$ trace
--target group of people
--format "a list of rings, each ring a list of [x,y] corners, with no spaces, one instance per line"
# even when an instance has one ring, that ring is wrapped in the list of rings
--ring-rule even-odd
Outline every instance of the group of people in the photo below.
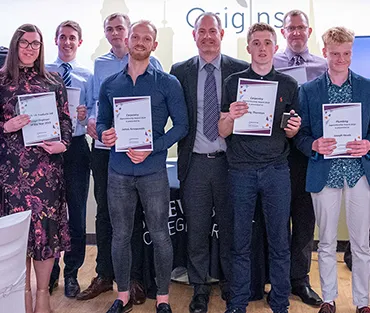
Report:
[[[83,43],[81,27],[75,21],[66,21],[57,26],[55,37],[59,55],[53,64],[44,65],[43,35],[36,26],[28,24],[19,27],[11,39],[8,56],[0,74],[0,184],[3,196],[0,206],[0,215],[32,210],[27,258],[26,293],[26,313],[51,313],[49,295],[58,284],[60,251],[64,251],[64,287],[66,297],[87,300],[113,289],[113,280],[117,282],[118,296],[107,313],[131,312],[134,304],[142,304],[146,297],[142,274],[143,243],[141,238],[143,211],[153,244],[157,289],[156,313],[170,313],[169,294],[173,254],[167,223],[170,192],[166,168],[167,150],[178,141],[178,171],[181,199],[187,222],[188,274],[194,293],[189,305],[189,313],[207,313],[211,287],[209,280],[209,234],[214,209],[219,227],[220,264],[222,271],[219,284],[227,313],[244,313],[250,300],[252,226],[255,210],[263,210],[268,241],[271,290],[266,299],[274,313],[288,313],[290,293],[297,295],[307,304],[320,307],[319,313],[333,313],[338,295],[336,264],[336,235],[342,196],[344,192],[353,261],[353,301],[357,313],[370,313],[369,303],[370,147],[370,81],[349,70],[354,34],[344,27],[333,27],[323,34],[323,58],[310,54],[306,46],[312,30],[305,12],[293,9],[284,16],[281,32],[287,43],[285,51],[279,54],[275,29],[264,23],[254,23],[247,33],[247,50],[251,57],[251,64],[220,53],[224,32],[218,14],[205,12],[196,19],[192,34],[198,49],[198,56],[173,65],[169,74],[164,72],[158,60],[151,56],[157,45],[157,29],[150,21],[142,20],[131,24],[127,14],[113,13],[104,20],[104,32],[112,50],[95,60],[93,74],[76,62],[77,49]],[[114,151],[117,136],[113,121],[113,97],[151,96],[153,152],[131,149],[126,153]],[[278,82],[275,110],[271,136],[246,136],[233,134],[234,120],[249,112],[248,103],[237,101],[237,89],[239,78]],[[62,140],[29,147],[24,146],[21,129],[31,121],[29,115],[17,115],[17,95],[55,91]],[[322,104],[362,102],[362,140],[349,142],[346,147],[354,158],[325,159],[336,147],[335,138],[323,138]],[[86,206],[91,168],[94,180],[94,195],[97,203],[96,230],[97,247],[96,276],[82,293],[76,277],[85,257]],[[315,220],[319,227],[319,266],[323,300],[310,286],[309,277]],[[80,88],[80,105],[77,109],[77,125],[73,134],[68,109],[66,86]],[[294,79],[277,69],[292,66],[302,66],[306,68],[308,82],[299,87]],[[33,305],[30,280],[31,258],[36,274],[37,287],[35,309]],[[93,144],[90,152],[86,139],[86,133],[110,149],[100,149]],[[280,128],[282,113],[291,113],[286,128]],[[165,126],[169,116],[174,124],[167,132]]]

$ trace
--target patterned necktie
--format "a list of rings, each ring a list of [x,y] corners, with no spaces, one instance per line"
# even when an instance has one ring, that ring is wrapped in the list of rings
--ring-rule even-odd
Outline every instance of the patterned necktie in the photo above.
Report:
[[[71,86],[71,74],[72,66],[68,63],[62,63],[62,67],[64,68],[64,72],[62,78],[66,86]]]
[[[300,66],[301,65],[304,63],[304,58],[303,60],[302,56],[298,55],[295,55],[292,60],[293,60],[292,65]]]
[[[204,90],[203,123],[203,133],[206,137],[206,138],[212,142],[216,140],[219,134],[218,129],[219,112],[219,108],[217,96],[216,82],[214,74],[215,67],[211,64],[207,63],[204,68],[207,72],[207,76],[205,81]]]

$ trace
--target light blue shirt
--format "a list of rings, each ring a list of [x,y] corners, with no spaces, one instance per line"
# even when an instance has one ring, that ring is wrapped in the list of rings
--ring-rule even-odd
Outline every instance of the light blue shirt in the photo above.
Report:
[[[71,60],[73,61],[67,62],[72,66],[71,75],[71,87],[78,88],[81,90],[80,95],[80,104],[88,106],[91,101],[90,97],[92,93],[90,90],[93,77],[92,73],[88,69],[83,67],[76,62],[76,60]],[[62,76],[64,72],[64,68],[61,66],[64,62],[58,57],[56,61],[50,64],[46,64],[46,69],[50,72],[57,72]],[[74,137],[84,135],[86,134],[86,130],[87,118],[82,121],[78,120],[77,122],[75,134],[73,135]]]
[[[208,63],[199,56],[198,82],[197,87],[197,122],[196,135],[194,145],[193,152],[203,154],[208,153],[212,153],[218,151],[226,151],[226,144],[225,139],[219,136],[215,141],[211,142],[203,133],[203,128],[204,114],[203,110],[204,106],[204,88],[207,75],[207,71],[203,67]],[[221,108],[222,84],[221,61],[221,54],[210,63],[215,67],[214,73],[216,85],[217,97],[219,108]]]
[[[99,97],[100,87],[105,79],[112,75],[116,74],[124,69],[128,63],[128,53],[123,58],[119,58],[111,51],[95,59],[94,68],[94,74],[92,82],[90,89],[92,90],[92,101],[88,105],[88,114],[89,118],[95,118],[96,120],[95,104]],[[155,58],[151,56],[150,59],[150,63],[157,69],[163,71],[163,69],[159,61]]]

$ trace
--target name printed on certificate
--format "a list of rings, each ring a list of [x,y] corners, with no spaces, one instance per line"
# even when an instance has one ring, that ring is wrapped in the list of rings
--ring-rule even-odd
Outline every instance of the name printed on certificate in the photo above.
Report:
[[[114,114],[114,122],[117,138],[115,149],[116,152],[127,152],[129,148],[141,151],[153,151],[152,127],[151,100],[150,96],[141,96],[139,97],[127,97],[113,98]]]
[[[271,136],[273,123],[276,99],[278,84],[278,82],[270,81],[246,79],[241,78],[239,79],[238,88],[237,101],[243,101],[247,103],[248,107],[248,112],[241,117],[234,120],[233,134],[263,136]]]
[[[335,150],[329,155],[324,155],[324,159],[337,158],[355,158],[350,153],[346,147],[346,144],[351,141],[362,140],[362,122],[361,103],[337,103],[333,104],[322,104],[323,124],[323,138],[333,138],[337,141]]]
[[[61,141],[60,132],[60,126],[56,103],[56,97],[54,92],[45,92],[47,93],[27,94],[18,96],[19,114],[26,114],[30,116],[30,123],[22,128],[23,137],[25,146],[35,146],[40,144],[44,141]]]
[[[278,71],[285,74],[290,76],[295,79],[298,83],[299,87],[300,86],[308,81],[307,75],[307,71],[305,66],[295,66],[291,67],[288,67],[276,69]]]
[[[112,148],[105,145],[100,141],[99,140],[95,140],[94,144],[94,148],[99,149],[105,150],[109,150]],[[99,105],[99,101],[96,101],[95,104],[95,109],[96,119],[98,115]]]
[[[77,108],[80,104],[80,88],[66,87],[67,90],[68,104],[70,116],[72,123],[72,135],[74,135],[76,131],[77,121],[78,123],[77,114]]]

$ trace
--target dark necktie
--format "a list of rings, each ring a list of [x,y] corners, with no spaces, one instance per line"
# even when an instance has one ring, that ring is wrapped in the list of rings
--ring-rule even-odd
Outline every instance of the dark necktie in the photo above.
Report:
[[[68,63],[62,63],[62,67],[64,68],[64,72],[62,78],[66,86],[71,86],[71,74],[72,66]]]
[[[302,56],[298,55],[295,55],[292,59],[292,64],[290,65],[294,66],[292,65],[298,66],[302,65],[304,62],[304,58],[303,60]]]
[[[205,81],[204,90],[203,122],[203,132],[206,138],[212,142],[218,138],[218,128],[219,112],[219,108],[217,96],[216,82],[214,74],[215,67],[211,64],[207,63],[204,68],[207,72],[207,76]]]

